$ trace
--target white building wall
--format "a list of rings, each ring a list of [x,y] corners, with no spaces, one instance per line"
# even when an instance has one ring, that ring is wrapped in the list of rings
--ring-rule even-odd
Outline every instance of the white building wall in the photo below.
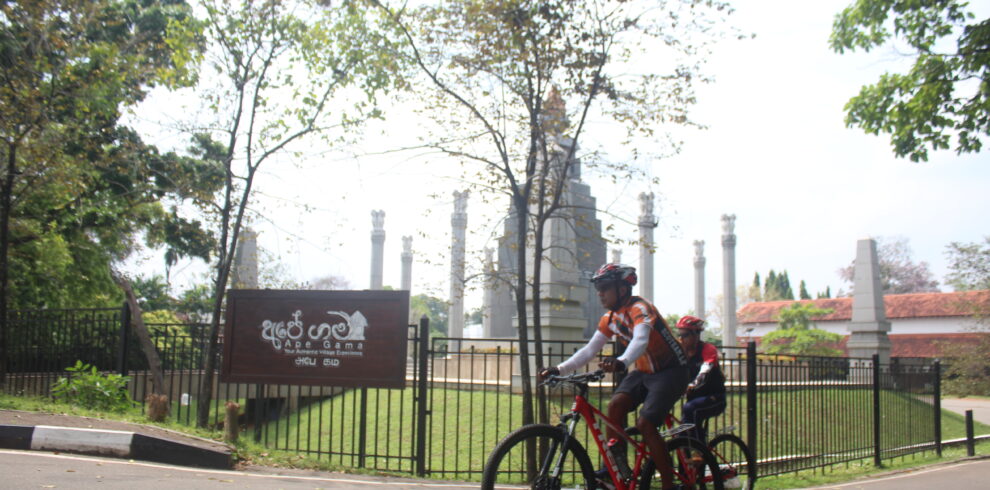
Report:
[[[958,333],[970,333],[976,327],[976,323],[972,318],[964,317],[938,317],[934,318],[887,319],[891,324],[889,335],[916,334]],[[739,326],[738,335],[745,337],[762,337],[777,328],[777,323],[746,323]],[[816,323],[817,328],[845,336],[849,334],[848,327],[849,321],[829,321]]]

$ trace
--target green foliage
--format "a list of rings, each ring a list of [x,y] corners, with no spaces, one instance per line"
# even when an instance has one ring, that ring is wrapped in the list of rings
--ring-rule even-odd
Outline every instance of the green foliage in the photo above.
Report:
[[[163,153],[141,141],[135,132],[118,124],[122,109],[143,100],[146,89],[163,84],[170,78],[177,84],[172,57],[193,46],[168,43],[168,27],[188,21],[190,9],[182,0],[154,1],[117,0],[5,1],[0,7],[5,22],[0,25],[0,75],[5,81],[0,90],[0,151],[5,162],[2,195],[12,203],[0,224],[10,232],[1,256],[10,271],[10,306],[17,308],[96,306],[119,302],[120,296],[106,271],[108,264],[129,254],[143,231],[152,245],[174,242],[175,237],[194,233],[199,225],[164,209],[163,201],[184,199],[196,188],[208,193],[216,178],[184,178],[188,169],[200,166],[200,161]],[[193,253],[202,254],[202,242]]]
[[[790,285],[787,271],[782,271],[779,275],[775,271],[771,269],[767,276],[762,295],[762,301],[794,300],[794,295]]]
[[[833,310],[815,307],[813,303],[802,303],[796,302],[790,306],[783,308],[778,312],[778,328],[763,337],[761,346],[764,352],[771,354],[792,354],[799,355],[832,356],[841,355],[841,351],[833,346],[843,339],[841,335],[817,329],[812,321],[813,317],[819,317],[833,312]]]
[[[916,161],[927,161],[929,149],[938,150],[953,148],[958,154],[981,151],[984,139],[990,132],[990,93],[987,89],[990,75],[990,19],[975,20],[965,0],[922,2],[911,0],[858,0],[835,17],[830,42],[832,49],[839,53],[860,49],[867,51],[896,40],[905,43],[915,61],[907,73],[884,73],[875,84],[865,86],[845,106],[847,127],[858,126],[870,134],[889,133],[895,155]]]
[[[799,299],[803,300],[812,299],[810,295],[807,290],[806,285],[804,280],[801,280],[800,284],[799,293]]]
[[[947,247],[946,255],[949,261],[948,267],[950,272],[946,277],[946,282],[952,286],[957,291],[980,290],[990,289],[990,236],[985,236],[983,244],[976,242],[967,244],[956,242],[950,243]]]
[[[52,392],[54,397],[59,400],[89,409],[117,412],[126,411],[133,403],[127,390],[127,384],[130,378],[114,374],[100,374],[95,367],[78,360],[74,366],[65,368],[69,376],[61,377],[52,385]]]
[[[411,318],[413,322],[418,323],[420,318],[425,315],[429,318],[431,331],[440,332],[440,336],[446,336],[448,331],[448,323],[449,304],[444,300],[423,294],[418,294],[410,298]]]

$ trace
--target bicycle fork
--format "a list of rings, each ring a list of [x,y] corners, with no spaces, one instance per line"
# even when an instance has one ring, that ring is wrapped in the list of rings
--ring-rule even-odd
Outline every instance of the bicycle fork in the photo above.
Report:
[[[569,445],[575,431],[579,418],[577,412],[571,412],[560,416],[562,424],[565,424],[564,437],[560,444],[559,448],[554,444],[547,453],[547,457],[542,469],[544,474],[546,474],[554,481],[559,481],[563,472],[564,461],[566,454],[566,449]],[[550,460],[555,459],[555,461]]]

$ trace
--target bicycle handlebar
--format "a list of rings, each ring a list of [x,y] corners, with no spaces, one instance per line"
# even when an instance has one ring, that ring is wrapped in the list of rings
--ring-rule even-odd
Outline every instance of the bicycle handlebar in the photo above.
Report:
[[[589,382],[599,381],[605,377],[605,372],[600,369],[593,372],[583,373],[576,373],[568,375],[552,375],[547,377],[541,384],[550,388],[554,388],[562,384],[568,384],[586,388]]]

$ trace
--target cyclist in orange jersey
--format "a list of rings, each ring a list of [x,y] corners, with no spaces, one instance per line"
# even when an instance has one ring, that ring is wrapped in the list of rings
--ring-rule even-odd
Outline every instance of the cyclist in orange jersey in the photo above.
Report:
[[[591,279],[602,305],[608,310],[600,320],[598,329],[588,343],[560,365],[541,369],[540,377],[568,373],[588,363],[597,355],[610,339],[614,338],[626,348],[621,355],[603,360],[599,365],[604,371],[622,373],[628,371],[616,389],[608,405],[607,414],[610,419],[623,422],[629,413],[642,403],[636,425],[651,453],[665,490],[673,488],[673,471],[669,455],[658,428],[688,385],[689,379],[687,360],[681,347],[655,306],[645,299],[632,295],[632,287],[638,283],[635,268],[619,264],[609,263],[602,266]],[[613,450],[620,462],[620,468],[624,463],[625,448],[621,446],[623,440],[608,426],[607,438],[618,441]],[[607,470],[598,474],[600,480],[609,481]]]

